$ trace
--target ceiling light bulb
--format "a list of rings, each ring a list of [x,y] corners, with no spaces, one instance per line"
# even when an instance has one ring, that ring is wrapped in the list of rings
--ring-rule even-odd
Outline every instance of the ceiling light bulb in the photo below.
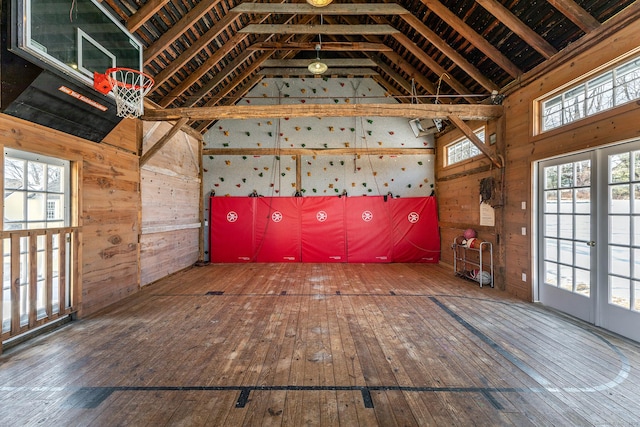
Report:
[[[328,70],[328,66],[324,63],[318,60],[317,60],[308,65],[308,70],[313,74],[318,75],[322,74]]]
[[[318,7],[322,7],[326,6],[332,2],[332,0],[306,0],[307,2],[313,6]]]

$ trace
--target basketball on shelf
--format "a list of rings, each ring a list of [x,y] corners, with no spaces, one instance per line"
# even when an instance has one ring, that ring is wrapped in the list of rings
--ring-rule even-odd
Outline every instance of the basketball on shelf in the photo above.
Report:
[[[477,237],[477,233],[474,229],[470,228],[468,228],[468,229],[464,231],[463,236],[465,239],[469,240],[469,239]]]

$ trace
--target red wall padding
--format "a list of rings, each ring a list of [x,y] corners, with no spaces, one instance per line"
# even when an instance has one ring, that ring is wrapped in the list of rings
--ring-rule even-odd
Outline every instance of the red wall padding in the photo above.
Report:
[[[436,200],[433,196],[424,198],[402,198],[389,200],[392,221],[393,257],[393,262],[416,262],[435,263],[439,261],[440,247],[440,238],[433,238],[439,234]]]
[[[440,255],[440,242],[438,226],[436,201],[434,197],[387,199],[376,196],[359,197],[310,197],[306,198],[284,197],[215,197],[211,198],[210,245],[210,260],[214,262],[359,262],[365,263],[384,262],[438,262]]]
[[[231,263],[255,261],[254,256],[254,226],[255,198],[238,198],[212,197],[210,205],[210,258],[212,262],[221,263]]]
[[[292,197],[263,197],[255,199],[257,203],[255,226],[255,246],[257,262],[301,262],[300,243],[300,218],[298,204],[301,199]]]
[[[347,198],[346,211],[347,254],[349,263],[359,262],[363,263],[386,262],[392,262],[392,246],[390,213],[388,209],[388,205],[381,196]]]
[[[346,262],[345,221],[344,214],[345,198],[331,197],[310,197],[300,199],[302,258],[303,262]]]

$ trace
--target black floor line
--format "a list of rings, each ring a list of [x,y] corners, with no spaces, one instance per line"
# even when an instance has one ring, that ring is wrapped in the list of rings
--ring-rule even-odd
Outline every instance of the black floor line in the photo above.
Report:
[[[475,393],[483,395],[496,409],[502,409],[502,405],[493,397],[492,393],[520,392],[531,392],[535,390],[506,387],[502,388],[480,387],[430,387],[394,386],[306,386],[278,385],[265,385],[263,386],[125,386],[103,387],[82,387],[68,397],[63,404],[64,407],[96,408],[114,392],[138,391],[143,392],[180,391],[239,391],[240,393],[235,405],[236,408],[244,408],[249,401],[250,393],[254,391],[360,391],[365,408],[374,408],[372,396],[371,391],[388,391],[446,393]]]

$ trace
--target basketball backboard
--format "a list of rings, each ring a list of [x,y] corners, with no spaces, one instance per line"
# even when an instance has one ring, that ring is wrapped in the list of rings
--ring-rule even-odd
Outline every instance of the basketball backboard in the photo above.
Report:
[[[18,26],[12,33],[12,51],[17,54],[47,70],[64,74],[87,85],[93,86],[93,72],[104,73],[108,68],[121,67],[142,71],[142,44],[97,1],[86,0],[63,1],[59,0],[13,0],[12,21]]]

